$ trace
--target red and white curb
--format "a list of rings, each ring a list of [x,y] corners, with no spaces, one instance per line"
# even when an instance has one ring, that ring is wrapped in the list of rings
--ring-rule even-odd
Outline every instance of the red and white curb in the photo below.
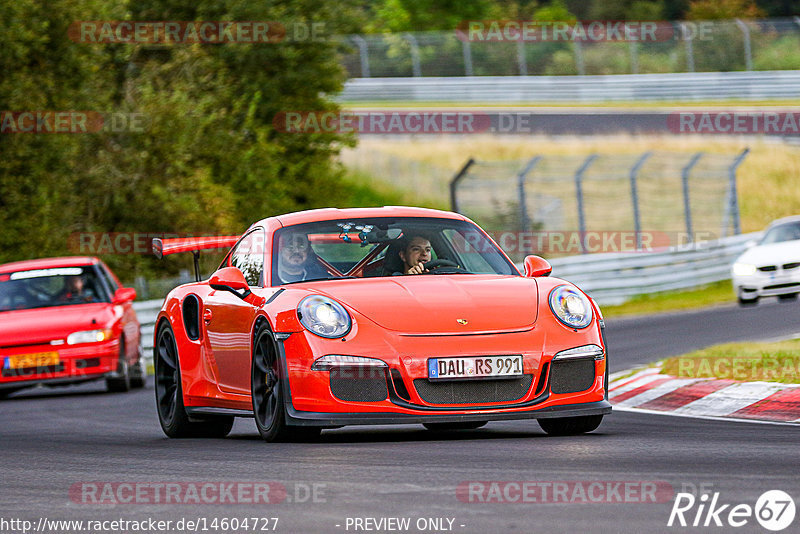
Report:
[[[739,382],[732,380],[697,378],[679,378],[661,373],[660,365],[639,370],[634,373],[625,371],[611,375],[609,382],[609,400],[616,409],[670,414],[692,417],[715,418],[791,423],[800,423],[800,385],[769,382]]]

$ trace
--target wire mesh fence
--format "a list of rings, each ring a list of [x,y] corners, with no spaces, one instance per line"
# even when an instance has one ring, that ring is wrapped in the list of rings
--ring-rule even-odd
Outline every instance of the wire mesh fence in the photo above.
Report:
[[[740,233],[739,208],[736,191],[736,170],[747,154],[747,150],[737,155],[650,152],[629,155],[535,156],[527,160],[494,162],[469,160],[450,183],[452,209],[468,216],[489,232],[516,262],[528,254],[552,256],[597,252],[651,250],[716,239]]]
[[[351,78],[429,76],[434,77],[528,75],[585,75],[762,70],[787,70],[800,69],[800,17],[786,19],[701,21],[693,22],[662,22],[656,39],[616,40],[612,39],[516,40],[487,40],[467,38],[461,30],[344,36],[340,38],[346,50],[342,58],[343,65]]]

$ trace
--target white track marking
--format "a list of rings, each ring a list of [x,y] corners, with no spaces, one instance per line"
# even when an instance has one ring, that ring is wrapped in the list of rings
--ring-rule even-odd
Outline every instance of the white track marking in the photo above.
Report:
[[[658,415],[696,419],[731,422],[776,425],[783,426],[798,426],[800,419],[790,422],[747,419],[727,417],[708,416],[652,410],[621,406],[615,406],[613,410],[622,412],[641,413],[654,415]]]
[[[761,382],[751,382],[747,383],[736,383],[711,393],[675,410],[673,413],[712,416],[721,416],[728,415],[753,404],[785,388],[782,384]]]
[[[681,387],[695,383],[704,379],[690,378],[685,378],[681,379],[674,379],[656,386],[643,392],[618,403],[614,406],[637,406],[658,398]],[[613,400],[613,396],[610,400]]]

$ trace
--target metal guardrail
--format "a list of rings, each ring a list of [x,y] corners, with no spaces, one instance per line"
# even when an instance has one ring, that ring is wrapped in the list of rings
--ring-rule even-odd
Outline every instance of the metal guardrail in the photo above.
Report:
[[[730,278],[731,263],[747,248],[747,243],[760,237],[760,233],[742,234],[713,241],[696,243],[688,247],[654,252],[605,253],[566,257],[549,260],[553,268],[553,275],[573,282],[589,294],[602,305],[620,304],[634,296],[673,290],[690,289]]]
[[[667,100],[694,101],[730,99],[753,100],[788,99],[800,97],[800,71],[756,71],[752,72],[724,72],[602,75],[590,76],[495,76],[461,77],[383,78],[356,78],[346,81],[343,92],[337,97],[340,102],[476,102],[482,103],[491,102],[575,102],[652,101]]]
[[[747,243],[760,237],[761,233],[751,233],[721,239],[713,242],[693,244],[690,248],[655,252],[610,253],[573,256],[550,260],[553,270],[553,275],[573,282],[587,292],[601,305],[619,304],[636,295],[682,289],[687,289],[730,278],[731,263],[747,248]],[[164,300],[158,299],[137,302],[133,305],[141,324],[142,343],[145,350],[146,362],[152,363],[155,320]]]

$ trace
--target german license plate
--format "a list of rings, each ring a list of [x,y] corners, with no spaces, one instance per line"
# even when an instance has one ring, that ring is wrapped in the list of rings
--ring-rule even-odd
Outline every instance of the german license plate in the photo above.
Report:
[[[58,365],[60,362],[59,354],[56,352],[42,352],[44,353],[24,354],[8,356],[3,366],[8,369],[18,369],[44,367]]]
[[[492,377],[514,377],[523,375],[523,355],[511,355],[509,356],[492,356],[441,358],[433,358],[428,360],[428,379],[448,379]]]

